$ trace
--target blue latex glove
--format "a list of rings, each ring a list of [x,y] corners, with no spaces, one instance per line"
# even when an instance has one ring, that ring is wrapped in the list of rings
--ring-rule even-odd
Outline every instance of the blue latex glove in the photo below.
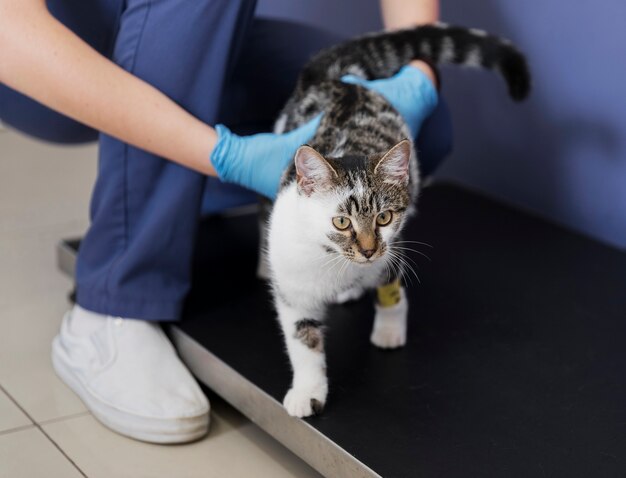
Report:
[[[296,150],[311,139],[314,135],[319,125],[322,116],[321,114],[304,125],[296,129],[284,134],[263,133],[247,136],[239,136],[233,133],[223,125],[217,125],[218,141],[211,155],[211,161],[220,179],[226,182],[235,183],[255,191],[271,199],[275,198],[282,174],[294,157]]]
[[[384,96],[395,109],[402,115],[415,139],[423,122],[432,112],[438,103],[438,93],[431,81],[422,71],[417,68],[406,65],[392,77],[384,79],[368,81],[353,75],[342,76],[341,80],[347,83],[359,84]]]

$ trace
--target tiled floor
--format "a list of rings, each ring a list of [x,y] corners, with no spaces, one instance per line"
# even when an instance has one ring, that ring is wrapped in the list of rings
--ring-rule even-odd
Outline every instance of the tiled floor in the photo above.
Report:
[[[96,150],[94,146],[60,147],[36,142],[11,132],[0,131],[0,478],[37,477],[201,477],[205,478],[254,477],[320,477],[311,468],[221,400],[212,396],[212,429],[205,439],[189,445],[169,446],[152,445],[131,440],[109,431],[92,417],[81,402],[54,374],[50,361],[50,345],[67,305],[66,297],[72,283],[56,269],[54,250],[56,242],[61,238],[82,234],[87,226],[88,201],[96,170]]]

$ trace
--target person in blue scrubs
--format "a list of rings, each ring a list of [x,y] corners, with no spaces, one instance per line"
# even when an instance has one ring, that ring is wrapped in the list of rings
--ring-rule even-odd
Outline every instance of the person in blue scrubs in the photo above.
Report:
[[[97,418],[116,431],[138,439],[160,443],[184,442],[203,436],[208,428],[209,404],[158,325],[158,321],[178,320],[190,285],[193,249],[200,216],[255,201],[257,194],[274,197],[280,176],[297,148],[313,136],[318,119],[284,135],[265,134],[293,88],[300,68],[316,51],[343,40],[339,36],[310,26],[254,17],[255,0],[0,0],[0,120],[13,128],[47,141],[71,143],[99,140],[99,167],[90,210],[91,225],[81,244],[76,270],[77,304],[63,319],[60,332],[53,342],[53,364],[58,374],[81,398]],[[450,150],[450,118],[442,102],[433,111],[418,94],[391,99],[406,109],[408,104],[424,121],[417,139],[425,174],[429,174]],[[398,28],[438,20],[437,0],[381,0],[386,28]],[[399,84],[428,84],[435,96],[434,74],[426,63],[416,62],[411,74],[385,80],[380,91],[393,93]]]

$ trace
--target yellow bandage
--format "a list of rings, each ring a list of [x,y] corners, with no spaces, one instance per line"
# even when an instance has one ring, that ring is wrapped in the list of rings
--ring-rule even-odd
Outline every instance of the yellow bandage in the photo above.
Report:
[[[401,299],[401,287],[400,280],[396,279],[395,281],[385,285],[377,288],[377,292],[378,302],[380,306],[385,307],[390,307],[396,305]]]

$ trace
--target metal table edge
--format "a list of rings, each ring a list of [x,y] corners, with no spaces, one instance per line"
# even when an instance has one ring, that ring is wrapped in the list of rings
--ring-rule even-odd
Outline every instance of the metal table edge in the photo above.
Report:
[[[381,476],[320,432],[304,420],[289,416],[282,405],[260,388],[251,382],[176,326],[171,326],[170,331],[175,345],[182,359],[192,372],[198,379],[271,436],[323,475],[327,477],[350,478],[381,478]]]

